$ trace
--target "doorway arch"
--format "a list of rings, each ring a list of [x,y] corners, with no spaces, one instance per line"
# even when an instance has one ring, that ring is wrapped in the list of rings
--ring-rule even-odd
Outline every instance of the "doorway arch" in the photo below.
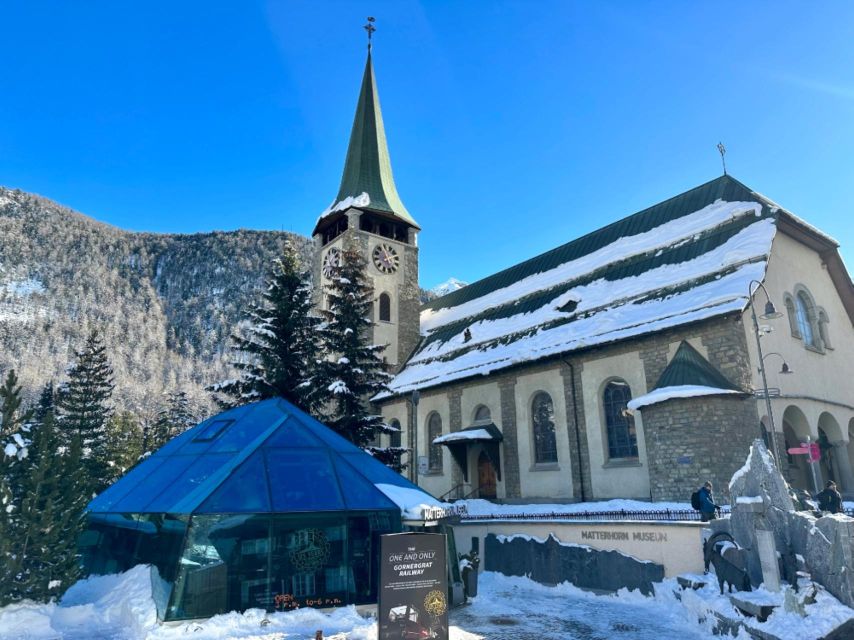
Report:
[[[788,479],[794,488],[813,492],[813,484],[807,456],[799,454],[788,454],[788,449],[795,447],[800,447],[801,443],[806,441],[807,436],[812,436],[808,421],[803,411],[794,405],[791,405],[785,409],[783,416],[783,431],[785,444],[788,473]]]
[[[484,499],[497,499],[497,476],[495,468],[491,460],[486,451],[482,449],[479,454],[477,460],[478,482],[478,497]]]

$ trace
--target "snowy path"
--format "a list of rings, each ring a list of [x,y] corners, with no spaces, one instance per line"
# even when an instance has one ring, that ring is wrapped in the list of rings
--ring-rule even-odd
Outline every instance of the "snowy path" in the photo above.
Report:
[[[555,587],[545,587],[523,578],[510,578],[495,574],[483,574],[484,581],[482,594],[469,605],[451,612],[451,622],[460,628],[477,634],[488,640],[609,640],[613,639],[640,640],[664,640],[670,638],[689,640],[710,638],[712,634],[703,630],[672,597],[661,594],[655,598],[647,598],[637,594],[622,594],[618,596],[596,596],[566,584]]]

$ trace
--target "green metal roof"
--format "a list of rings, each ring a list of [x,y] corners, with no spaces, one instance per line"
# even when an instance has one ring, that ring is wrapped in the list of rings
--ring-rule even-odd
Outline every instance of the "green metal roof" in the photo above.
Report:
[[[743,392],[744,391],[728,379],[710,363],[693,347],[687,341],[682,341],[673,358],[662,373],[654,389],[687,385],[710,387]]]
[[[699,210],[719,199],[726,201],[755,201],[763,203],[763,213],[771,212],[767,201],[737,180],[727,174],[604,227],[540,255],[501,271],[427,303],[421,308],[434,310],[456,306],[507,286],[531,275],[549,270],[559,265],[591,253],[623,237],[635,235],[648,231],[665,223]]]
[[[394,182],[370,50],[366,63],[341,182],[338,194],[331,209],[349,197],[357,197],[367,192],[371,203],[365,208],[387,214],[413,226],[419,227],[400,199]],[[323,218],[318,221],[318,226],[322,226]]]

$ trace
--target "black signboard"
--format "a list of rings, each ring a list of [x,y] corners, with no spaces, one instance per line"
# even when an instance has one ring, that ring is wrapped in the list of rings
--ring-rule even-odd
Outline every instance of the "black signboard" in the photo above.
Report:
[[[442,534],[411,533],[381,535],[381,559],[378,613],[379,640],[448,640],[448,573],[446,559],[446,536]]]

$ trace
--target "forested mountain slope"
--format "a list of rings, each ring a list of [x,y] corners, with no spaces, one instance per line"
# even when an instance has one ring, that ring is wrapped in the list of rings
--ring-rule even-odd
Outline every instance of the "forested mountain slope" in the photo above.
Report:
[[[41,197],[0,187],[0,373],[15,367],[26,390],[33,395],[45,382],[62,382],[66,367],[92,327],[102,332],[115,371],[116,385],[114,400],[117,407],[143,414],[156,408],[164,391],[184,391],[199,405],[209,401],[204,385],[229,377],[229,338],[249,301],[258,298],[266,269],[290,237],[306,258],[311,244],[306,238],[285,232],[244,230],[183,235],[129,232],[98,222]]]

